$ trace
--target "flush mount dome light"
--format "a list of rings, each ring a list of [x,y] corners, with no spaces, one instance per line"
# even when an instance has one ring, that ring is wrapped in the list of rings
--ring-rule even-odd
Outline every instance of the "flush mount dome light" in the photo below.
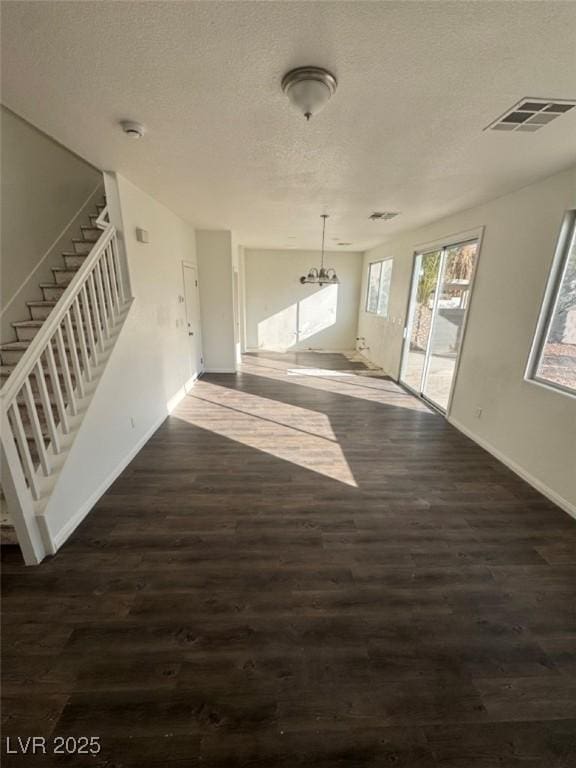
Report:
[[[130,138],[135,139],[139,139],[143,137],[145,133],[145,127],[141,124],[137,122],[129,120],[120,120],[120,125],[125,134]]]
[[[337,81],[334,75],[323,68],[311,66],[306,66],[291,70],[283,77],[281,86],[291,102],[308,120],[314,115],[320,112],[335,92],[337,87]]]

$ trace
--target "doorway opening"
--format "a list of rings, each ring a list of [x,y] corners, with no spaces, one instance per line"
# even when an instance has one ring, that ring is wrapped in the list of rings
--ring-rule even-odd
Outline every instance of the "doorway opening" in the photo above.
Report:
[[[415,253],[408,315],[400,377],[401,383],[444,413],[448,412],[455,380],[479,249],[479,239],[475,238]]]

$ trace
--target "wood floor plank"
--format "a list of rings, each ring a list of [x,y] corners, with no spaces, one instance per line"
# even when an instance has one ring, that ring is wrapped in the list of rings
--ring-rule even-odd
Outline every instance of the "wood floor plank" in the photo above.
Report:
[[[507,768],[571,768],[576,752],[576,720],[550,720],[537,722],[512,722],[438,726],[425,728],[427,740],[436,759],[438,768],[493,768],[498,765]]]
[[[14,549],[3,549],[3,714],[9,734],[100,735],[102,754],[73,762],[79,766],[141,768],[430,768],[571,768],[575,765],[576,527],[574,521],[414,397],[351,355],[264,352],[245,356],[240,374],[204,376],[124,471],[57,555],[34,569],[26,569]],[[6,765],[35,766],[71,765],[70,759],[8,757]],[[353,375],[308,375],[311,368]]]

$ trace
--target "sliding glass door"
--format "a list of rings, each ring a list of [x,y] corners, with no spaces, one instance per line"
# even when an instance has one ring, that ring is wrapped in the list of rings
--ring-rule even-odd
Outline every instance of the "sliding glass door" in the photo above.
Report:
[[[445,412],[448,407],[460,349],[479,243],[475,240],[451,245],[437,250],[416,254],[415,258],[406,336],[401,373],[401,382]]]
[[[426,354],[430,332],[434,292],[436,288],[440,269],[441,251],[434,251],[427,253],[415,255],[407,339],[405,350],[402,377],[402,381],[412,389],[420,393],[426,365]]]

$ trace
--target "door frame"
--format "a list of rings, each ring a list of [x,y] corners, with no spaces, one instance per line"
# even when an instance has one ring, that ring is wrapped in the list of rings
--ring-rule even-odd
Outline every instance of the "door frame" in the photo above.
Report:
[[[398,377],[398,382],[405,388],[436,411],[448,419],[450,415],[460,367],[462,351],[465,343],[468,324],[468,318],[476,287],[476,278],[485,230],[485,225],[479,227],[415,246],[412,253],[412,260],[410,284],[406,306],[402,348]],[[411,325],[410,312],[413,298],[417,289],[417,281],[415,277],[415,267],[416,259],[420,256],[433,251],[442,251],[439,275],[441,280],[445,262],[444,250],[453,246],[476,240],[478,244],[475,261],[471,278],[471,286],[468,302],[465,310],[460,344],[456,358],[449,396],[446,410],[404,382],[402,377],[407,359],[407,352],[409,348]],[[421,380],[425,381],[429,360],[429,346],[432,335],[438,298],[436,294],[431,326],[428,341],[425,364]]]
[[[235,361],[238,366],[242,361],[242,348],[241,329],[240,306],[241,302],[240,291],[240,278],[239,269],[233,268],[232,274],[233,304],[234,337]]]
[[[198,378],[204,373],[205,369],[203,349],[203,341],[201,331],[200,296],[199,287],[199,272],[197,264],[186,260],[182,260],[183,297],[184,301],[186,317],[186,323],[188,309],[186,305],[186,286],[185,269],[188,268],[195,271],[197,309],[196,316],[199,327],[194,329],[195,337],[195,342],[198,346],[198,356],[200,361],[198,370],[192,375],[192,381]],[[194,361],[194,368],[196,364]],[[188,347],[189,343],[187,339]]]

